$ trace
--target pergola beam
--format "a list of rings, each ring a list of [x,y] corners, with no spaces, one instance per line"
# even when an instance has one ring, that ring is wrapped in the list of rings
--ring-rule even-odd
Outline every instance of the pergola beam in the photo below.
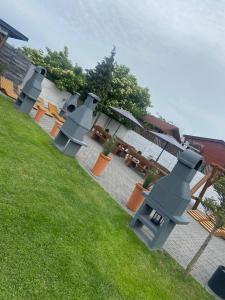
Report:
[[[200,189],[202,185],[204,185],[200,193],[198,198],[197,198],[195,203],[192,208],[194,211],[198,207],[205,193],[210,186],[213,185],[216,180],[217,179],[224,175],[225,175],[225,169],[218,165],[214,163],[211,164],[211,165],[213,169],[212,170],[209,174],[205,175],[192,189],[191,191],[193,196],[195,192]]]

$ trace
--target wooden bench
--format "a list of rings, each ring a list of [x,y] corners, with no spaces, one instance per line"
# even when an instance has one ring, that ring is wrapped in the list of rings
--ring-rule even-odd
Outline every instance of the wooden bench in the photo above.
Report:
[[[209,232],[212,232],[213,228],[214,230],[215,223],[215,219],[213,215],[210,215],[208,216],[202,212],[196,209],[197,210],[188,210],[187,213],[191,215],[201,226]],[[225,239],[225,227],[219,229],[217,229],[214,235],[221,238]]]
[[[12,81],[8,79],[3,76],[0,76],[0,90],[4,92],[6,95],[15,100],[16,100],[18,96],[14,89],[14,86]]]
[[[125,160],[125,164],[129,167],[133,167],[138,171],[145,174],[153,167],[153,162],[145,157],[134,148],[131,146],[127,148],[128,152],[126,159]]]
[[[39,97],[37,101],[34,105],[33,108],[37,110],[39,106],[40,107],[44,107],[46,110],[46,115],[50,116],[48,117],[52,117],[54,116],[50,113],[49,108],[48,110],[45,106],[45,100],[43,98]]]
[[[191,215],[195,220],[199,222],[204,221],[208,221],[210,220],[209,217],[202,212],[198,210],[188,210],[187,213]]]
[[[129,147],[131,147],[131,146],[119,138],[117,136],[117,142],[115,147],[113,151],[113,154],[117,155],[121,157],[125,157],[128,152]]]
[[[94,125],[91,131],[91,136],[92,138],[97,140],[102,144],[103,144],[112,137],[111,136],[108,132],[107,132],[100,126],[99,125],[95,125],[95,127]]]
[[[56,119],[62,123],[66,122],[65,121],[65,119],[59,115],[58,110],[56,105],[50,102],[48,102],[48,109],[49,111]]]

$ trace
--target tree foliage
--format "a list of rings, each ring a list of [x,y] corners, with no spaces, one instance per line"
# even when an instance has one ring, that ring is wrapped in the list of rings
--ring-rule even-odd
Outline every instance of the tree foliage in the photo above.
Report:
[[[66,47],[61,51],[53,51],[46,47],[46,53],[40,49],[39,50],[26,47],[22,47],[21,50],[24,53],[29,57],[34,65],[41,65],[47,69],[47,78],[55,83],[57,87],[61,90],[66,90],[69,92],[73,93],[80,90],[84,88],[85,84],[85,75],[81,67],[76,64],[75,67],[69,59],[68,54],[68,48]]]
[[[151,106],[149,90],[138,85],[137,79],[134,75],[130,73],[130,69],[123,65],[116,65],[114,71],[112,82],[112,88],[109,94],[108,102],[112,105],[118,107],[125,109],[131,112],[134,116],[138,118],[146,114],[146,109]]]
[[[88,92],[91,91],[97,94],[101,99],[101,105],[102,107],[107,105],[107,102],[109,98],[109,94],[111,90],[112,86],[113,75],[115,66],[115,56],[116,52],[115,47],[114,47],[111,52],[110,56],[109,57],[105,57],[102,61],[97,63],[96,67],[93,69],[87,69],[86,72],[86,87]]]
[[[90,91],[94,91],[101,99],[101,104],[99,107],[99,109],[109,115],[113,116],[121,121],[123,120],[120,117],[110,110],[110,106],[120,107],[129,111],[136,117],[140,117],[146,113],[146,109],[151,106],[149,90],[138,85],[137,79],[134,75],[130,73],[130,69],[123,65],[118,65],[115,61],[115,48],[112,49],[110,57],[105,57],[101,62],[97,63],[97,66],[93,69],[87,71],[87,87]]]
[[[202,205],[203,205],[208,215],[213,214],[215,221],[215,228],[217,229],[222,227],[225,226],[225,177],[222,177],[214,183],[214,188],[216,191],[218,195],[218,200],[216,200],[213,198],[208,198],[202,201]]]
[[[23,47],[21,49],[31,60],[34,65],[41,65],[47,69],[47,78],[53,81],[60,90],[66,90],[72,93],[76,91],[81,93],[84,98],[88,92],[96,93],[101,99],[100,105],[98,106],[98,110],[102,111],[128,125],[120,116],[119,116],[111,111],[110,106],[120,107],[129,111],[136,117],[138,118],[146,114],[146,109],[151,106],[149,90],[140,86],[135,76],[131,73],[129,68],[123,65],[117,64],[115,60],[116,51],[115,46],[111,51],[110,55],[97,64],[93,69],[88,69],[85,74],[80,66],[76,65],[73,65],[68,56],[68,48],[66,47],[61,51],[53,51],[46,47],[46,51]]]

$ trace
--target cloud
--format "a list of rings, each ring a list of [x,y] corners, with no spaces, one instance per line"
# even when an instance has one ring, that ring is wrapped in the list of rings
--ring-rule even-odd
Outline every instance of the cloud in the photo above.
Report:
[[[141,0],[131,0],[127,1],[121,0],[78,0],[56,1],[48,0],[8,0],[1,3],[1,14],[4,19],[30,37],[29,46],[39,48],[47,46],[56,49],[60,49],[66,44],[69,48],[71,58],[86,68],[92,67],[103,57],[109,53],[113,45],[117,45],[117,62],[128,65],[142,84],[150,88],[154,105],[153,112],[158,112],[166,118],[179,125],[186,133],[221,138],[225,139],[225,133],[220,131],[224,126],[225,107],[224,103],[225,87],[224,83],[225,73],[225,17],[225,1],[205,0],[190,0],[186,1],[174,0]],[[17,45],[24,44],[20,42],[12,42]]]

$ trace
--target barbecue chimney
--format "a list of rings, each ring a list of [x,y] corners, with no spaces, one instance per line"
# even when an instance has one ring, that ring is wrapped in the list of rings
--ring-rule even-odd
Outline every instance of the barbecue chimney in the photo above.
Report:
[[[33,106],[37,100],[40,94],[42,89],[41,85],[44,78],[47,72],[46,69],[40,66],[37,66],[34,70],[34,72],[30,79],[26,82],[22,90],[15,103],[17,108],[21,111],[25,113],[29,114]]]
[[[66,155],[74,157],[78,151],[82,146],[86,146],[86,144],[83,140],[84,135],[91,129],[92,125],[93,117],[93,113],[95,108],[100,100],[100,98],[93,93],[89,93],[83,105],[80,106],[70,115],[61,128],[59,133],[56,137],[54,143],[57,148]]]
[[[191,199],[190,183],[193,178],[202,165],[204,159],[200,155],[190,150],[185,150],[180,156],[176,165],[170,174],[158,180],[155,184],[151,192],[145,194],[145,198],[144,202],[134,217],[131,223],[131,226],[137,235],[152,249],[161,249],[174,227],[179,224],[184,225],[189,223],[187,218],[182,215],[187,207]]]

